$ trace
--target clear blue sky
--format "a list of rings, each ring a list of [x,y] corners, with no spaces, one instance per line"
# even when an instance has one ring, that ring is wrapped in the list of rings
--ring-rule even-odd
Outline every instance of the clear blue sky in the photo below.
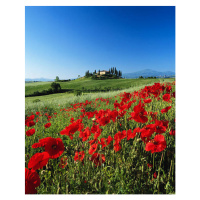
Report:
[[[55,78],[57,75],[61,79],[77,78],[80,74],[82,77],[88,69],[91,73],[95,70],[107,70],[111,67],[115,67],[125,73],[137,71],[145,69],[150,69],[160,71],[175,71],[175,7],[154,7],[150,6],[144,7],[97,7],[63,7],[25,7],[25,78]]]

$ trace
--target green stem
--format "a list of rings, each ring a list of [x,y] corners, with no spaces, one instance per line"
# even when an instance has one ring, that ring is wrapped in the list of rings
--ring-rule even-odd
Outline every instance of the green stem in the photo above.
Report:
[[[158,195],[159,193],[159,188],[160,190],[159,186],[160,184],[159,183],[160,177],[160,173],[161,165],[163,157],[163,151],[162,153],[160,163],[159,169],[158,172],[158,177],[157,181],[158,187]]]
[[[169,170],[168,180],[168,182],[171,174],[172,165],[172,161],[171,159],[170,172]]]
[[[153,155],[153,170],[154,172],[155,160],[155,152]]]

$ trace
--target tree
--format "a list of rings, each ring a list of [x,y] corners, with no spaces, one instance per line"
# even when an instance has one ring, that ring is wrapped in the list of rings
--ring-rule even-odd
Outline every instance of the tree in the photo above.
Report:
[[[120,78],[122,75],[121,71],[120,72],[120,69],[118,73]]]
[[[89,71],[88,69],[85,73],[85,77],[89,77]]]
[[[61,87],[59,83],[53,82],[52,82],[51,86],[53,90],[53,92],[57,92],[61,90]]]
[[[59,77],[57,75],[55,81],[58,82],[59,81]]]
[[[118,71],[115,66],[114,71],[114,73],[117,77],[118,75]]]
[[[78,75],[78,78],[80,78],[80,75]]]
[[[115,66],[114,73],[116,76],[117,74],[117,70]]]

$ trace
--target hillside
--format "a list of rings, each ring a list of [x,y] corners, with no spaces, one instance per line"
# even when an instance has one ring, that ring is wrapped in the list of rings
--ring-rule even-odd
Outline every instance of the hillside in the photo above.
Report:
[[[130,73],[125,73],[124,72],[123,77],[130,78],[138,78],[139,76],[148,77],[165,77],[163,76],[171,77],[175,76],[175,72],[168,71],[164,72],[161,72],[149,69],[145,69],[145,70],[138,71]]]
[[[45,98],[38,103],[30,102],[26,102],[25,109],[25,164],[26,172],[33,173],[37,172],[37,176],[40,181],[37,190],[38,194],[125,194],[175,194],[175,188],[175,86],[173,82],[165,84],[148,85],[150,90],[145,89],[146,84],[140,86],[122,90],[102,93],[93,93],[80,96],[64,97],[59,98],[57,93],[57,99],[48,97],[53,95],[42,96]],[[169,81],[173,79],[163,79]],[[96,184],[98,180],[100,184]],[[32,166],[32,163],[37,164]]]
[[[83,79],[77,79],[72,81],[66,82],[59,82],[64,93],[65,92],[72,92],[75,90],[81,90],[85,91],[90,90],[87,92],[103,91],[116,90],[128,88],[130,87],[143,85],[158,82],[163,79],[114,79],[98,80],[94,80],[85,78]],[[37,91],[41,92],[44,90],[48,90],[51,86],[51,82],[36,82],[32,83],[25,83],[25,96],[30,95]]]

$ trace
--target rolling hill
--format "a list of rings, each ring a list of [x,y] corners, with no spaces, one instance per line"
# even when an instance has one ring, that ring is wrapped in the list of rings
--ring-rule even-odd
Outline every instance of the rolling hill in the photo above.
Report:
[[[168,71],[164,72],[161,72],[149,69],[145,69],[145,70],[138,71],[130,73],[123,73],[123,77],[128,78],[138,78],[139,76],[148,77],[173,77],[175,76],[175,72]]]

